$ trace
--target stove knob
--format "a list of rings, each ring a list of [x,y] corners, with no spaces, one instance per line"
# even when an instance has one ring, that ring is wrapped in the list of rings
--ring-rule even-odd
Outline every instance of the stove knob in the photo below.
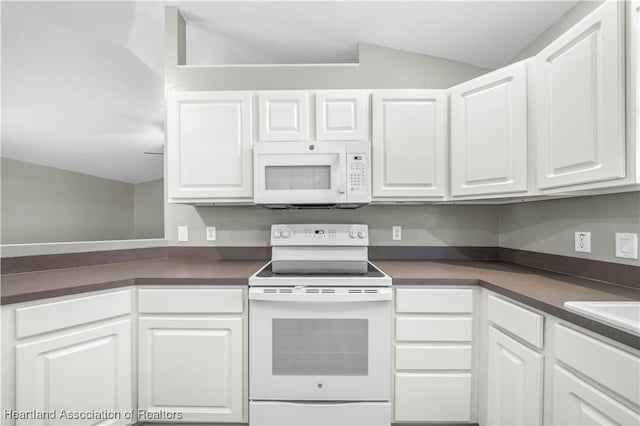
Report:
[[[349,237],[353,239],[355,239],[357,235],[356,231],[353,231],[353,230],[349,232]]]
[[[365,232],[363,231],[358,231],[357,236],[358,234],[358,238],[363,239],[365,238]]]
[[[286,230],[283,230],[282,233],[282,237],[285,238],[289,238],[290,236],[290,231]]]
[[[280,230],[274,230],[273,233],[273,237],[276,238],[276,239],[281,237],[282,235],[282,231]]]

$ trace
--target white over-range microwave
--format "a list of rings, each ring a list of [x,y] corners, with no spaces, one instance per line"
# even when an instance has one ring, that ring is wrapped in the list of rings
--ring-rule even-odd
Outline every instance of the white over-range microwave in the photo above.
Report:
[[[254,203],[272,208],[355,208],[369,203],[371,198],[370,177],[370,144],[366,142],[335,142],[259,142],[254,144]]]

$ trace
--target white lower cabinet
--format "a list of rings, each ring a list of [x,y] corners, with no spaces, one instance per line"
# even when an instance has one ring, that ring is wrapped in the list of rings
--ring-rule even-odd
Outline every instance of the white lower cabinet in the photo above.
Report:
[[[139,407],[151,413],[159,413],[163,411],[177,411],[183,416],[179,419],[185,422],[206,421],[241,421],[243,404],[242,360],[243,356],[242,332],[243,318],[141,318],[139,322]]]
[[[112,324],[94,327],[80,331],[66,333],[56,337],[40,339],[16,346],[16,411],[27,412],[31,410],[46,411],[55,410],[57,419],[45,424],[84,425],[88,424],[121,425],[132,423],[131,419],[127,420],[124,415],[131,410],[131,385],[132,381],[131,362],[131,323],[128,318]],[[85,418],[72,418],[76,413],[89,415],[96,412],[120,414],[119,418],[104,421],[89,421]],[[43,424],[42,419],[33,421],[18,421],[18,425],[28,424],[39,425]]]
[[[395,422],[473,422],[474,385],[472,373],[472,334],[473,290],[469,288],[397,288],[396,293],[394,416]]]
[[[502,425],[506,426],[525,425],[542,425],[543,375],[544,359],[543,355],[527,347],[516,340],[509,337],[494,327],[490,325],[488,337],[488,372],[487,376],[488,386],[487,420],[489,425]]]
[[[106,292],[99,292],[87,295],[66,297],[2,306],[2,425],[125,425],[135,423],[133,395],[132,358],[131,289]],[[34,413],[22,419],[20,413]]]
[[[554,366],[553,377],[553,398],[552,403],[553,425],[595,426],[616,425],[640,425],[640,414],[636,411],[630,409],[615,399],[600,391],[579,378],[562,367]]]
[[[140,311],[138,341],[138,377],[139,381],[138,404],[150,417],[161,416],[164,411],[177,414],[172,422],[241,422],[245,420],[245,365],[246,361],[245,342],[244,291],[240,289],[189,288],[185,289],[165,288],[143,288],[139,290]]]

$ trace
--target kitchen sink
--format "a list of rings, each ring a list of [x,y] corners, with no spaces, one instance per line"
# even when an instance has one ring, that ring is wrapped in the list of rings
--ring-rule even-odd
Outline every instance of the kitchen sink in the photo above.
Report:
[[[599,301],[595,302],[587,301],[572,301],[564,303],[564,307],[579,314],[634,334],[640,336],[640,301],[620,301],[616,302],[606,301]]]

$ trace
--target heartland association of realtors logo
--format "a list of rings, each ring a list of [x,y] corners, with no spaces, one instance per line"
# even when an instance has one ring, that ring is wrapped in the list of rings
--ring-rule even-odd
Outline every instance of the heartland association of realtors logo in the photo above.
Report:
[[[94,420],[98,421],[113,420],[119,420],[123,419],[128,420],[147,421],[170,420],[183,420],[183,412],[166,411],[162,410],[148,411],[143,409],[122,411],[112,410],[89,410],[85,411],[75,410],[51,410],[47,411],[43,410],[13,410],[5,409],[3,413],[4,419],[17,420]]]

